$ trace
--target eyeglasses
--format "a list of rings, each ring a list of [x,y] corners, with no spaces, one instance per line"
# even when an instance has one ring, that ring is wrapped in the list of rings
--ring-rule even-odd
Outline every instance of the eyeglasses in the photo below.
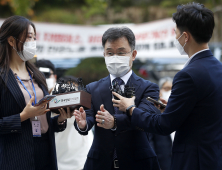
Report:
[[[115,53],[111,52],[106,52],[105,55],[106,56],[108,57],[113,56],[116,54],[118,56],[126,56],[126,54],[133,52],[131,51],[129,52],[119,52]]]

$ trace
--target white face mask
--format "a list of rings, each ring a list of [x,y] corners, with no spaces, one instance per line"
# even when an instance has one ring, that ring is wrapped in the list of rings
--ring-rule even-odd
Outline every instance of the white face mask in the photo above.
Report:
[[[50,90],[53,88],[54,88],[55,84],[55,79],[53,78],[47,78],[46,81],[49,91]]]
[[[31,41],[29,42],[25,42],[23,48],[23,52],[19,51],[18,52],[14,47],[13,45],[13,49],[17,51],[17,55],[18,54],[20,58],[24,61],[27,61],[33,58],[36,53],[36,41]]]
[[[186,41],[183,47],[182,45],[181,45],[178,40],[179,40],[184,33],[177,39],[175,37],[174,44],[182,56],[183,55],[187,55],[187,54],[184,50],[184,48],[186,44]]]
[[[167,101],[168,101],[169,98],[171,94],[171,90],[167,91],[162,91],[161,94],[162,94],[161,98]]]
[[[112,56],[108,57],[105,57],[105,62],[108,70],[110,74],[111,74],[116,77],[121,77],[127,73],[130,69],[130,65],[129,64],[130,60],[130,56]]]

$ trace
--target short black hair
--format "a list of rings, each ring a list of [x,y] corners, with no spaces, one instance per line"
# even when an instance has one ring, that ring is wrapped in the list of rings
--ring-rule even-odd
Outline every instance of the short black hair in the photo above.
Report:
[[[102,43],[103,47],[105,47],[105,43],[108,41],[114,41],[122,37],[128,38],[127,39],[129,44],[131,48],[131,50],[134,50],[135,48],[135,36],[131,29],[128,29],[130,28],[123,26],[125,27],[114,27],[110,28],[106,31],[105,32],[102,37]]]
[[[56,73],[55,70],[56,72],[54,64],[49,60],[45,60],[43,59],[41,60],[37,60],[36,65],[35,63],[36,67],[40,68],[38,67],[42,67],[49,68],[53,71],[54,75]]]
[[[215,25],[214,19],[214,15],[212,11],[204,7],[204,5],[202,4],[197,3],[193,2],[194,3],[189,3],[186,5],[179,5],[177,8],[177,12],[173,14],[173,19],[177,26],[177,28],[181,31],[179,32],[189,31],[197,43],[202,44],[200,43],[205,43],[209,42],[212,36],[214,27]]]

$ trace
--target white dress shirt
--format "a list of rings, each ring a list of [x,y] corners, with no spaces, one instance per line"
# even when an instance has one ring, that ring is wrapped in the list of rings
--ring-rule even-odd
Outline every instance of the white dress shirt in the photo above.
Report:
[[[188,59],[183,68],[185,68],[195,56],[201,52],[208,50],[210,49],[205,49],[200,51],[199,51],[194,54]]]
[[[128,73],[121,77],[120,77],[124,82],[125,86],[126,85],[129,79],[132,74],[132,70],[131,69]],[[112,82],[116,77],[117,79],[117,77],[111,74],[110,75],[111,84],[112,86]],[[120,87],[123,92],[124,92],[124,85],[121,85]]]
[[[129,79],[132,74],[132,70],[131,69],[128,73],[121,77],[120,77],[124,82],[125,86],[126,85]],[[110,74],[111,85],[112,85],[112,81],[117,77],[115,76]],[[78,128],[80,132],[86,132],[88,129],[88,124],[86,124],[87,128],[86,126],[86,130],[83,131],[79,129],[81,128],[78,127],[78,123],[77,125],[77,129]],[[121,85],[120,87],[123,92],[124,92],[124,85]],[[117,130],[115,129],[110,129],[113,130]]]

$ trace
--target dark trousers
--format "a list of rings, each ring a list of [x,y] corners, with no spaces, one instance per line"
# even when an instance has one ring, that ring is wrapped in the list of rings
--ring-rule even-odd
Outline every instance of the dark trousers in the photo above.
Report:
[[[42,137],[33,137],[34,145],[34,156],[35,166],[35,170],[50,170],[51,168],[51,158],[50,149],[48,133],[44,134],[42,134]]]

